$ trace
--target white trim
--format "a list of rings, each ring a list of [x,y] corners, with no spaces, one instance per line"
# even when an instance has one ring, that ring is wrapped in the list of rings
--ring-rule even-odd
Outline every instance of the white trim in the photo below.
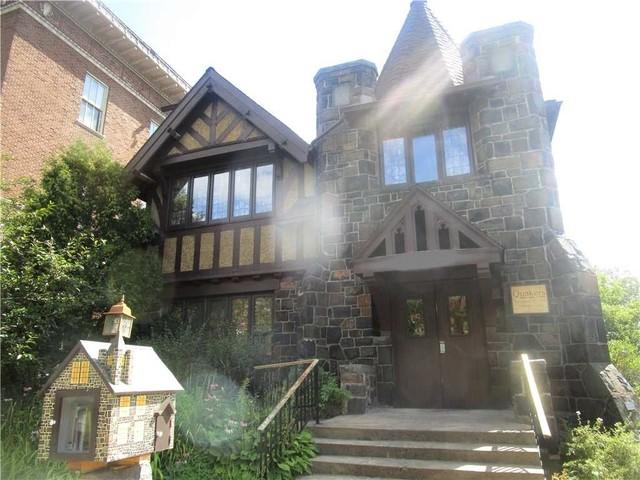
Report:
[[[35,20],[60,39],[80,55],[93,64],[106,75],[144,104],[163,119],[165,115],[161,110],[139,94],[131,87],[124,82],[106,67],[61,32],[44,20],[28,6],[21,2],[9,5],[0,9],[0,16],[20,8]]]
[[[169,98],[156,87],[154,86],[134,69],[131,67],[130,62],[125,61],[117,54],[78,23],[78,21],[71,17],[53,2],[52,4],[58,11],[58,12],[80,28],[83,32],[99,44],[110,54],[129,69],[131,71],[143,82],[166,101],[169,103],[176,103],[171,99]],[[151,56],[147,55],[154,63],[159,64],[157,60]],[[176,81],[175,83],[180,87],[188,91],[188,88],[185,88],[185,85],[181,85]],[[166,73],[171,74],[171,71]],[[160,64],[161,68],[162,64]]]
[[[100,134],[103,134],[106,117],[106,108],[108,103],[109,87],[89,72],[86,72],[82,91],[78,121],[84,125]],[[102,105],[98,105],[84,96],[84,91],[87,85],[87,81],[89,77],[100,86],[104,88],[104,95],[102,95]],[[83,101],[100,112],[98,124],[96,129],[89,125],[86,125],[81,117]]]

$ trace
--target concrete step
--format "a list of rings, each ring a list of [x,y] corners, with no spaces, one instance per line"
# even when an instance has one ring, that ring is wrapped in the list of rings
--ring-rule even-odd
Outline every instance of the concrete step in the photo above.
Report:
[[[527,446],[537,446],[533,430],[502,430],[480,431],[421,429],[360,427],[336,426],[319,424],[308,427],[315,438],[324,438],[358,440],[378,440],[401,441],[435,442],[472,443],[487,443],[493,445],[503,444]]]
[[[319,455],[313,459],[312,472],[315,475],[329,474],[335,476],[350,476],[379,477],[387,479],[456,480],[485,479],[522,480],[544,480],[544,473],[541,468],[520,466],[520,465],[460,462],[370,457]]]
[[[515,464],[538,467],[540,466],[538,447],[504,444],[500,445],[483,443],[467,443],[391,440],[362,440],[323,438],[314,438],[320,454],[325,455],[338,455],[427,460],[458,461],[486,463],[500,463]]]

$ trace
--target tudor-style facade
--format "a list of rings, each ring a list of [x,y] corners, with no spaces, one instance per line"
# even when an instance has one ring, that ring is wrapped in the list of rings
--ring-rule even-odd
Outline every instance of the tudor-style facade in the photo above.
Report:
[[[509,404],[509,365],[522,351],[546,360],[553,405],[560,413],[579,409],[592,417],[607,408],[598,377],[609,360],[596,280],[579,251],[564,237],[550,146],[560,102],[544,100],[537,71],[531,26],[517,22],[470,35],[458,49],[424,1],[414,1],[380,77],[374,64],[361,60],[321,69],[314,78],[317,91],[317,138],[310,146],[210,68],[127,166],[145,189],[163,236],[163,267],[169,298],[183,309],[184,321],[204,322],[212,332],[230,328],[251,333],[271,332],[273,358],[320,357],[333,365],[364,364],[375,370],[374,397],[382,404],[421,407],[494,407]]]

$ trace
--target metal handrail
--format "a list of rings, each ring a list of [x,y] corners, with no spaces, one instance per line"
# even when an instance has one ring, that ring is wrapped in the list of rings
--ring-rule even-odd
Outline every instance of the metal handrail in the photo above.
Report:
[[[545,440],[550,439],[552,436],[551,430],[545,413],[542,401],[532,368],[531,367],[528,355],[529,354],[523,353],[521,357],[530,400],[534,411],[531,412],[539,432]]]
[[[271,400],[286,388],[287,389],[257,429],[259,437],[259,478],[265,479],[271,465],[282,455],[284,446],[291,439],[291,435],[298,433],[306,426],[308,420],[314,419],[319,424],[319,384],[318,359],[310,359],[266,365],[254,366],[255,373],[273,375],[270,370],[277,372],[279,382],[285,384],[277,387],[269,383],[263,391],[264,395],[263,400]],[[293,383],[288,383],[293,377],[288,371],[280,372],[276,370],[295,367],[307,365]],[[273,376],[269,376],[269,380],[273,380]]]
[[[300,387],[304,381],[319,363],[319,359],[313,359],[305,370],[273,409],[258,428],[259,433],[265,431],[268,426]],[[303,361],[293,362],[288,362],[285,364],[281,365],[281,367],[307,363],[308,359]],[[278,368],[278,364],[271,367],[274,368]],[[316,418],[316,423],[319,423],[319,418]],[[263,366],[263,368],[269,368],[269,366]],[[259,369],[259,367],[255,367],[255,369]]]

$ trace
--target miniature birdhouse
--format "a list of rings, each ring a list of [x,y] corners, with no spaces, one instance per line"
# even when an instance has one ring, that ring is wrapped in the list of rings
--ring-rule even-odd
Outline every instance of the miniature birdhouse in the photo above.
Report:
[[[176,407],[176,392],[182,390],[181,385],[151,347],[125,344],[124,338],[130,338],[134,317],[123,298],[105,314],[103,334],[111,338],[109,342],[80,340],[50,377],[43,389],[43,409],[39,433],[39,459],[54,458],[65,460],[74,468],[84,471],[93,470],[124,462],[129,463],[137,458],[147,458],[151,452],[172,448]]]

